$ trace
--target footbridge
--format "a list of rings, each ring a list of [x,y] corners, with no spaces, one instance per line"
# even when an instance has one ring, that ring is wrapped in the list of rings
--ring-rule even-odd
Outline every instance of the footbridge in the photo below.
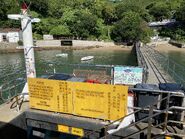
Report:
[[[150,46],[137,44],[136,49],[139,67],[140,66],[144,68],[144,81],[147,83],[153,84],[164,83],[179,83],[185,86],[185,67],[177,63],[171,59],[164,55],[159,52],[152,47]]]

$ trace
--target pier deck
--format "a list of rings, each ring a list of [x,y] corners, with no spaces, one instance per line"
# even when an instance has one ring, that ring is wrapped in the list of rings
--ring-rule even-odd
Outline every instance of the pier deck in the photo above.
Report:
[[[11,102],[0,105],[0,127],[4,125],[3,123],[9,123],[14,119],[21,114],[27,109],[29,108],[28,103],[23,103],[23,105],[22,105],[20,110],[17,109],[19,108],[15,105],[15,107],[11,104],[16,104],[14,103],[11,101]]]

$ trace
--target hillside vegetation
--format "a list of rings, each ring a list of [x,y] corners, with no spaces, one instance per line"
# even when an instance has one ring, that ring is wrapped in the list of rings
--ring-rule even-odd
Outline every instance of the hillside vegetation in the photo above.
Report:
[[[29,14],[33,17],[37,17],[41,19],[41,22],[34,25],[33,26],[34,37],[37,39],[41,39],[43,34],[51,34],[56,36],[60,36],[73,38],[77,39],[102,40],[108,41],[113,40],[119,42],[133,43],[139,40],[146,42],[149,41],[150,36],[153,35],[153,31],[148,27],[147,23],[151,21],[159,21],[165,19],[175,19],[184,23],[185,19],[185,1],[181,0],[115,0],[48,0],[0,0],[0,27],[20,27],[20,22],[7,19],[7,14],[16,13],[20,13],[20,6],[22,2],[26,2],[29,6]],[[180,24],[171,28],[162,28],[159,33],[163,36],[168,36],[174,39],[179,40],[185,40],[185,28],[183,24]]]

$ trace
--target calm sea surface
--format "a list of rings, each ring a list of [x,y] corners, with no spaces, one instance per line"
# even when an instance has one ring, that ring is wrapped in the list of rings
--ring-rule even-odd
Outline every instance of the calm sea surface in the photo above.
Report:
[[[169,57],[169,58],[173,60],[179,64],[183,65],[185,68],[185,52],[181,51],[182,52],[175,51],[171,51],[165,54]]]
[[[126,51],[114,50],[110,51],[104,50],[106,51],[88,50],[63,51],[61,50],[51,50],[49,51],[36,51],[35,54],[36,63],[37,75],[40,76],[43,74],[43,71],[51,70],[52,71],[54,67],[57,73],[58,72],[65,72],[73,70],[69,67],[61,66],[61,64],[93,64],[114,65],[122,65],[137,66],[137,62],[135,53],[131,51]],[[21,69],[19,72],[23,71],[25,63],[24,61],[24,57],[23,53],[11,53],[7,54],[0,54],[0,77],[3,76],[10,71],[12,72],[15,69]],[[176,62],[184,66],[185,68],[185,52],[181,52],[171,51],[164,54],[168,56],[168,57],[172,59]],[[94,56],[94,60],[90,61],[88,62],[90,63],[82,63],[80,59],[86,56]],[[57,57],[56,54],[67,53],[69,57]],[[14,65],[17,64],[16,67]],[[50,69],[46,68],[50,67]],[[1,84],[1,79],[0,82]]]
[[[46,63],[63,64],[94,64],[113,65],[125,65],[136,66],[137,64],[136,59],[136,55],[130,51],[118,51],[120,50],[106,51],[83,50],[67,51],[55,50],[51,50],[49,51],[37,51],[35,52],[35,56],[36,62],[35,60],[38,75],[42,74],[39,72],[44,69],[43,64],[43,63],[46,64]],[[23,53],[10,53],[8,54],[0,54],[0,66],[1,68],[13,65],[17,63],[19,63],[19,67],[24,67],[24,57]],[[86,56],[94,56],[94,60],[90,61],[88,62],[90,63],[82,63],[80,59]],[[68,55],[68,57],[57,57],[56,54],[67,53]],[[1,72],[0,75],[1,77]]]

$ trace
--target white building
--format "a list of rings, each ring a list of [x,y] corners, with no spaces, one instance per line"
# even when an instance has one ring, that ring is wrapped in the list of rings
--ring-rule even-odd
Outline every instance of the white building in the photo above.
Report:
[[[46,35],[43,35],[43,40],[53,40],[53,38],[54,40],[53,35],[48,35],[50,34]]]
[[[21,39],[22,37],[22,33],[20,29],[18,28],[0,28],[0,42],[5,42],[16,43],[20,40],[23,40]]]

